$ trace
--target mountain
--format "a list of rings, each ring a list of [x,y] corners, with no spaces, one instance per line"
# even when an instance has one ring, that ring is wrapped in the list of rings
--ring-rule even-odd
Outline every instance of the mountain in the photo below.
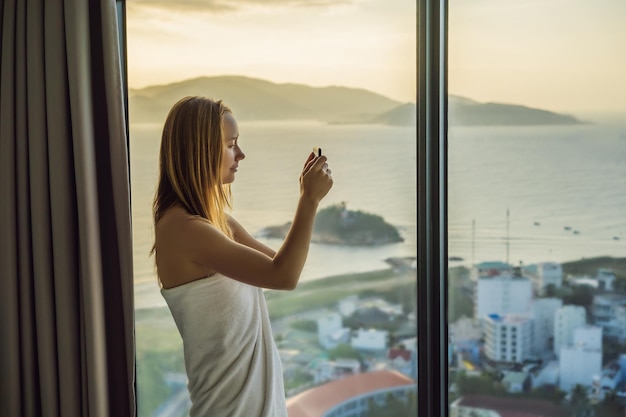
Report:
[[[454,126],[485,126],[508,125],[558,125],[579,124],[583,123],[573,116],[561,114],[539,109],[531,108],[519,105],[496,103],[480,103],[473,100],[457,96],[449,96],[448,103],[448,109],[449,125]]]
[[[381,114],[371,120],[372,123],[376,123],[399,126],[410,126],[416,124],[417,116],[417,110],[415,104],[411,103],[405,103],[391,110]]]
[[[415,103],[402,103],[368,90],[337,86],[319,87],[288,83],[281,84],[259,79],[240,76],[217,76],[196,78],[169,84],[129,90],[129,114],[131,123],[162,123],[172,105],[182,97],[190,95],[198,95],[221,99],[231,108],[238,120],[318,120],[324,122],[339,124],[382,124],[398,126],[415,126],[417,113]],[[492,103],[481,103],[467,98],[450,95],[448,101],[450,126],[477,126],[577,124],[582,122],[572,116],[512,104]]]
[[[130,123],[154,123],[163,121],[172,105],[182,97],[190,95],[200,95],[222,100],[228,105],[239,120],[319,120],[323,121],[340,120],[363,120],[373,118],[398,106],[400,103],[381,95],[366,90],[336,86],[322,87],[314,87],[298,84],[278,84],[263,80],[239,76],[221,76],[217,77],[202,77],[165,85],[147,87],[142,89],[131,89],[129,93]]]

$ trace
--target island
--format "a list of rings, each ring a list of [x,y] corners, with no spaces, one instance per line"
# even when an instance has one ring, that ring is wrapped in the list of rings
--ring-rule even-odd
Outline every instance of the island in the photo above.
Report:
[[[400,242],[404,240],[396,227],[386,222],[381,216],[357,210],[348,210],[345,202],[323,208],[317,213],[311,241],[315,243],[358,246],[374,246]],[[260,237],[269,238],[284,239],[291,225],[291,221],[284,224],[266,227],[256,234]]]

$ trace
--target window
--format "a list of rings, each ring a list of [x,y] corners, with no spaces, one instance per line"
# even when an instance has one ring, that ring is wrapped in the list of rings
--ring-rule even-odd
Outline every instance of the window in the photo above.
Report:
[[[156,185],[158,148],[162,123],[171,105],[184,95],[195,94],[224,99],[238,120],[241,144],[246,155],[233,186],[233,214],[250,232],[276,249],[281,240],[262,233],[291,220],[297,199],[299,171],[311,148],[321,145],[332,166],[335,185],[319,209],[327,214],[327,222],[345,225],[344,235],[318,236],[321,241],[313,244],[298,288],[292,292],[265,291],[277,344],[282,356],[287,398],[351,374],[386,367],[396,370],[415,382],[418,368],[409,352],[416,352],[416,153],[415,100],[416,48],[416,4],[413,0],[336,2],[313,0],[303,7],[302,2],[220,2],[221,7],[189,1],[171,2],[140,0],[127,3],[129,111],[135,283],[138,416],[147,416],[171,408],[184,414],[189,405],[181,339],[159,292],[152,258],[148,256],[153,241],[151,203]],[[355,343],[351,343],[361,328],[374,329]],[[360,232],[349,238],[349,226]],[[348,363],[349,373],[341,364]]]
[[[454,315],[449,316],[450,326],[460,318],[459,304],[469,313],[474,305],[471,297],[460,290],[470,285],[476,264],[500,262],[507,266],[499,271],[482,271],[484,281],[506,276],[509,293],[491,292],[490,314],[514,314],[530,319],[530,330],[538,299],[532,292],[532,281],[552,283],[541,296],[565,305],[581,305],[591,312],[593,295],[601,291],[601,269],[623,270],[626,250],[626,195],[623,191],[626,167],[622,160],[626,154],[626,85],[622,76],[626,71],[626,60],[621,52],[626,41],[626,4],[621,0],[554,2],[502,1],[490,0],[472,1],[448,0],[447,220],[448,284],[449,305],[456,303]],[[550,351],[550,341],[554,336],[554,326],[548,326],[540,334],[521,329],[520,347],[510,350],[517,368],[530,356],[538,359],[536,375],[547,376],[551,369],[560,369],[562,379],[589,360],[563,362]],[[480,376],[471,376],[461,368],[450,366],[451,383],[457,382],[448,402],[471,402],[472,395],[507,396],[492,394],[500,382],[491,376],[511,368],[511,364],[489,361],[490,370],[480,354],[467,359]],[[557,401],[566,392],[548,395],[550,382],[545,380],[524,397],[546,402],[544,415],[560,415],[570,404]],[[599,417],[618,411],[602,397],[584,399]],[[582,385],[591,388],[593,371],[601,375],[601,365],[580,371]],[[484,349],[480,334],[450,347],[454,352],[468,345]],[[481,378],[493,378],[489,393],[476,389]],[[626,289],[626,276],[622,275],[610,292],[621,293]],[[546,322],[553,323],[556,306]],[[557,330],[565,324],[557,320]],[[488,397],[481,397],[488,408]],[[498,397],[500,406],[506,401]]]

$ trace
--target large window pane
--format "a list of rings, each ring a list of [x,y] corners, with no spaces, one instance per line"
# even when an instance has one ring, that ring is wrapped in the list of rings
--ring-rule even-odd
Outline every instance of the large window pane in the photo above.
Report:
[[[286,395],[290,409],[322,405],[327,416],[415,416],[416,381],[416,142],[415,111],[416,89],[416,6],[414,1],[294,2],[165,2],[145,0],[127,3],[131,175],[133,198],[138,410],[140,416],[186,415],[189,405],[181,339],[159,290],[152,258],[148,256],[153,240],[151,205],[157,178],[157,158],[163,119],[174,102],[186,95],[201,95],[224,100],[239,122],[240,142],[246,155],[233,186],[233,216],[261,241],[277,250],[281,242],[281,226],[292,220],[298,196],[298,177],[306,156],[315,147],[322,147],[332,167],[335,185],[320,207],[316,236],[298,287],[292,292],[265,291],[273,329],[283,364]]]
[[[449,94],[448,167],[449,331],[450,415],[457,416],[494,412],[524,411],[529,416],[593,415],[610,416],[623,414],[626,396],[626,191],[626,110],[625,55],[621,52],[626,44],[626,3],[616,0],[597,2],[459,1],[449,1]]]

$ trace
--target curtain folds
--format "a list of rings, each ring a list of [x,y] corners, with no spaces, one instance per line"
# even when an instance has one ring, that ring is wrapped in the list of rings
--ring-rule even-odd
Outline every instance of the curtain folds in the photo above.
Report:
[[[133,305],[129,170],[115,0],[0,0],[0,284],[0,416],[117,416],[135,416]]]

